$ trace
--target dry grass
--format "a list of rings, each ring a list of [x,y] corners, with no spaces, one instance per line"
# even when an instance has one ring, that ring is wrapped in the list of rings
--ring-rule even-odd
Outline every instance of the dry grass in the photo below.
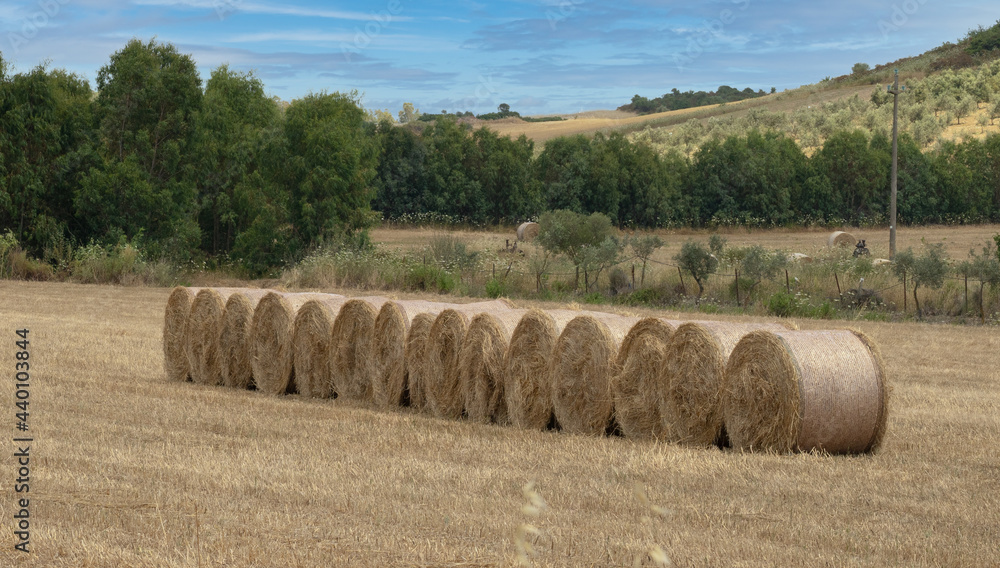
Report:
[[[521,488],[532,478],[549,506],[530,522],[544,534],[536,543],[535,566],[624,566],[648,549],[649,524],[632,488],[645,487],[650,501],[672,511],[656,528],[655,541],[677,566],[988,566],[1000,564],[996,542],[1000,516],[996,440],[1000,435],[1000,337],[995,329],[921,324],[854,323],[880,344],[895,388],[887,435],[879,453],[860,457],[832,457],[819,454],[775,455],[684,448],[649,441],[583,436],[441,420],[412,412],[381,412],[364,405],[166,381],[162,365],[162,317],[169,290],[0,281],[0,312],[11,355],[14,328],[31,328],[32,394],[32,557],[12,550],[14,460],[9,453],[0,462],[0,517],[7,519],[0,565],[48,567],[494,566],[514,564],[516,528],[525,521]],[[13,409],[13,390],[9,381],[0,392],[0,408]],[[829,322],[800,321],[802,328],[829,326]]]

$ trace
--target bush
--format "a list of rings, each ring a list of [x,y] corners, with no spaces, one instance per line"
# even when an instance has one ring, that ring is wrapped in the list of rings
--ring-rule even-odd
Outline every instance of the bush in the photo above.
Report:
[[[456,289],[457,285],[457,279],[451,274],[445,270],[436,266],[428,264],[416,264],[411,266],[406,275],[405,284],[407,289],[417,291],[435,291],[441,293],[449,293]]]
[[[766,305],[768,312],[773,315],[780,317],[790,317],[797,314],[799,309],[797,296],[783,291],[779,291],[768,298]]]
[[[492,279],[485,284],[485,292],[488,297],[495,299],[501,297],[505,297],[509,295],[509,288],[504,280]]]

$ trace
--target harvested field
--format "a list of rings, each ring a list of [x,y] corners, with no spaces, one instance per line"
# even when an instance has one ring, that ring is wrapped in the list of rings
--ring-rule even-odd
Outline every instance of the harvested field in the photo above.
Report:
[[[11,549],[11,535],[0,551],[0,566],[78,567],[317,566],[511,566],[514,562],[513,530],[527,521],[541,529],[536,566],[632,566],[652,541],[661,545],[676,566],[988,566],[1000,564],[996,540],[1000,519],[995,442],[1000,433],[1000,335],[994,327],[798,320],[801,328],[858,327],[880,345],[894,390],[886,437],[877,453],[853,457],[805,453],[787,455],[690,448],[646,440],[584,436],[441,420],[416,412],[383,412],[363,403],[285,396],[168,380],[163,370],[162,329],[168,289],[0,281],[0,315],[11,343],[14,329],[28,327],[32,368],[31,557]],[[7,481],[0,489],[0,515],[9,521],[16,514],[12,457],[1,468]],[[523,515],[521,487],[531,479],[549,506],[536,518]],[[636,485],[669,514],[651,521],[635,495]],[[0,404],[12,410],[15,390],[9,381],[0,391]]]

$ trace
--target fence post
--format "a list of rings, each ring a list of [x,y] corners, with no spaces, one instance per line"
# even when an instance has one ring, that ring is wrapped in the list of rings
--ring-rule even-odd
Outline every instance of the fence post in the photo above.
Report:
[[[686,287],[684,283],[682,271],[680,266],[677,267],[679,275],[683,293],[686,297],[687,296]]]
[[[965,294],[964,301],[964,311],[963,315],[968,312],[968,276],[964,275]]]
[[[735,271],[735,285],[737,305],[739,307],[741,304],[739,286],[739,272],[737,268]]]
[[[635,290],[635,264],[633,263],[631,267],[631,275],[632,289]]]
[[[495,263],[492,263],[492,279],[495,280],[496,280],[496,276]]]
[[[842,298],[842,292],[841,287],[839,283],[839,278],[836,272],[834,274],[837,287],[838,291],[838,296]]]
[[[790,295],[790,286],[789,275],[787,269],[785,269],[786,281],[786,290]]]
[[[903,283],[904,305],[904,314],[907,310],[907,283],[906,274],[904,271],[903,276]]]

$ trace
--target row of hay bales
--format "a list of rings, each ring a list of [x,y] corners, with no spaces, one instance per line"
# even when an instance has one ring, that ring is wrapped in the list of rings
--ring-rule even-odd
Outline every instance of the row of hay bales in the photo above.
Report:
[[[462,304],[228,288],[176,288],[166,306],[164,330],[165,369],[170,380],[255,389],[267,393],[365,401],[385,409],[407,406],[439,417],[536,429],[557,427],[567,432],[599,435],[616,431],[633,438],[653,438],[695,446],[726,445],[749,450],[784,451],[821,449],[833,453],[861,453],[877,449],[885,432],[888,391],[879,351],[864,334],[848,330],[798,331],[785,325],[639,318],[592,311],[515,309],[504,300]]]

